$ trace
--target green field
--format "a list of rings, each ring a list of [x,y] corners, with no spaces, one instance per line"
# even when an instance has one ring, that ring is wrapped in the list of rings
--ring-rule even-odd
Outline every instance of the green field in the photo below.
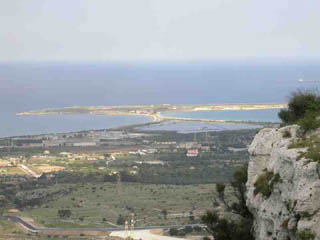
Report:
[[[0,168],[0,175],[26,175],[26,173],[22,171],[22,170],[17,167],[7,167],[3,168]]]
[[[179,144],[195,140],[195,134],[180,134],[172,132],[159,132],[155,135],[138,139],[132,149],[157,149],[157,153],[149,153],[145,155],[131,155],[128,149],[109,148],[96,150],[92,149],[54,149],[49,156],[37,157],[43,153],[25,148],[23,163],[34,171],[39,172],[39,165],[64,166],[66,170],[51,174],[46,174],[38,179],[31,178],[17,168],[10,168],[10,172],[0,174],[0,192],[8,201],[3,201],[6,208],[17,208],[21,210],[20,215],[31,218],[40,225],[48,227],[76,228],[91,227],[116,227],[124,224],[124,221],[134,215],[136,226],[168,225],[198,223],[200,216],[213,207],[213,199],[215,195],[215,183],[220,182],[228,183],[231,179],[235,169],[247,163],[249,154],[245,151],[234,151],[229,147],[245,149],[252,140],[256,130],[250,130],[228,131],[197,134],[197,141],[205,146],[209,146],[209,150],[200,150],[199,156],[192,158],[187,157],[185,148],[180,148]],[[77,157],[69,158],[59,155],[61,151],[71,152],[75,155],[107,155],[113,152],[121,152],[113,161],[100,159],[93,161]],[[164,146],[158,143],[172,141],[177,142],[177,146]],[[229,199],[233,195],[227,191],[226,195]],[[67,216],[58,216],[63,212],[68,212]],[[148,141],[150,145],[144,146],[143,140]]]
[[[151,225],[186,224],[196,220],[203,212],[212,207],[212,200],[214,193],[214,184],[192,185],[184,186],[140,184],[129,183],[102,183],[100,184],[77,184],[67,185],[63,184],[45,189],[40,189],[36,191],[49,191],[50,189],[59,187],[63,188],[74,189],[71,193],[57,197],[34,208],[30,209],[25,209],[21,214],[32,218],[37,222],[42,225],[50,227],[73,227],[100,226],[111,227],[115,225],[120,214],[127,219],[134,212],[136,223],[138,226]],[[58,209],[69,209],[72,213],[70,218],[63,219],[58,216]],[[34,191],[24,192],[25,195],[34,194]],[[166,219],[163,213],[163,209],[167,211]],[[196,215],[194,220],[188,215]]]
[[[44,236],[36,236],[23,230],[11,222],[4,218],[0,218],[0,240],[6,240],[10,239],[19,240],[27,240],[25,239],[32,240],[41,240],[48,239]],[[57,238],[53,238],[51,239],[55,239]]]

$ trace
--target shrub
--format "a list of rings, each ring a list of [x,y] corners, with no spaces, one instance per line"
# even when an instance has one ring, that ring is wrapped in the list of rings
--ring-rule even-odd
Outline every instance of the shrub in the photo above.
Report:
[[[320,127],[320,120],[318,119],[319,113],[320,112],[314,112],[308,111],[303,118],[302,118],[297,122],[301,127],[303,129],[304,133],[308,132],[310,130],[314,130]]]
[[[307,159],[320,163],[320,138],[317,136],[311,136],[307,138],[304,138],[298,140],[290,144],[289,148],[308,148],[307,152],[304,152],[300,154],[299,158],[305,157]]]
[[[122,215],[119,215],[117,221],[117,225],[124,225],[126,220],[125,219]]]
[[[285,219],[282,223],[281,226],[284,230],[288,230],[288,227],[289,219]]]
[[[292,93],[288,104],[288,109],[283,109],[279,112],[278,116],[283,121],[283,125],[292,124],[296,124],[300,125],[303,131],[306,132],[320,127],[320,120],[316,118],[320,115],[320,96],[316,93],[309,91],[301,91],[297,91]]]
[[[296,234],[299,240],[314,240],[315,238],[315,234],[311,232],[313,231],[310,230],[306,230],[302,231],[297,232],[297,234]]]
[[[69,218],[71,215],[72,214],[70,210],[66,209],[61,209],[63,210],[58,210],[58,216],[61,218]]]
[[[313,216],[313,215],[306,211],[304,211],[300,213],[300,217],[303,218],[309,218]]]
[[[201,232],[202,230],[203,229],[199,226],[194,226],[193,229],[195,232]]]
[[[254,195],[256,195],[259,193],[261,193],[264,197],[268,198],[271,194],[276,183],[282,182],[281,178],[279,174],[275,174],[272,172],[266,172],[262,174],[258,177],[258,178],[254,185],[255,187],[254,191]]]
[[[288,130],[286,130],[283,134],[283,138],[291,138],[292,136],[290,131]]]
[[[217,183],[216,186],[216,190],[220,196],[224,196],[225,185],[220,183]]]
[[[254,195],[256,195],[259,193],[260,193],[264,196],[268,198],[271,194],[272,191],[270,187],[269,183],[273,177],[273,173],[271,172],[266,172],[259,176],[257,180],[254,185],[255,189],[254,190]]]
[[[213,211],[209,211],[201,217],[201,222],[206,225],[205,230],[213,236],[215,240],[253,240],[254,238],[252,234],[253,221],[253,217],[246,205],[246,199],[245,195],[246,191],[246,184],[248,176],[247,165],[244,166],[236,170],[233,175],[233,179],[231,185],[235,198],[236,196],[237,201],[232,203],[226,201],[224,197],[225,186],[222,184],[216,184],[216,190],[218,193],[219,202],[224,206],[226,210],[235,215],[239,217],[237,221],[229,220],[223,217],[219,217],[217,213]]]
[[[288,104],[288,108],[289,109],[280,111],[279,116],[284,123],[294,123],[298,120],[304,117],[305,113],[308,111],[316,112],[320,112],[320,98],[318,94],[310,91],[303,91],[299,90],[292,93]]]
[[[193,231],[193,230],[192,226],[186,226],[184,229],[184,230],[188,235],[188,233],[192,233]]]
[[[183,237],[187,234],[186,233],[184,230],[179,230],[178,233],[178,235],[176,236]]]
[[[289,124],[290,122],[290,118],[289,114],[290,115],[288,110],[286,109],[281,109],[279,113],[278,112],[278,117],[281,119],[284,124]]]
[[[302,138],[292,142],[291,143],[288,147],[288,149],[299,148],[306,148],[310,146],[311,144],[312,143],[310,138],[306,138],[304,137]]]
[[[254,238],[251,232],[252,228],[252,223],[251,219],[243,218],[240,220],[236,222],[231,220],[229,222],[228,220],[224,218],[220,218],[215,212],[209,211],[205,214],[207,215],[202,216],[202,222],[206,225],[207,225],[209,231],[213,236],[215,240],[231,240],[235,239],[240,240],[254,240]]]
[[[170,228],[169,231],[170,236],[177,236],[179,232],[177,228]]]
[[[310,148],[312,149],[307,152],[308,153],[304,153],[301,155],[308,159],[312,159],[310,160],[320,163],[320,148],[319,146],[316,148]]]

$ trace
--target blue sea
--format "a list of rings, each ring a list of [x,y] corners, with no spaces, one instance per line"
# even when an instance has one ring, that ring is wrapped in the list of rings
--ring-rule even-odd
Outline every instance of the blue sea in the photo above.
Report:
[[[78,105],[79,106],[122,105],[139,104],[203,104],[226,103],[282,103],[287,101],[290,92],[298,88],[307,89],[318,87],[320,78],[320,63],[313,61],[255,61],[234,61],[183,63],[61,63],[0,63],[0,137],[40,133],[108,128],[134,123],[142,123],[150,120],[143,117],[114,117],[85,115],[69,116],[47,116],[19,117],[14,114],[19,112],[49,108],[58,108]],[[309,81],[299,82],[300,77]],[[231,116],[221,115],[223,118]]]
[[[225,111],[208,111],[186,112],[163,112],[162,115],[164,116],[173,117],[186,118],[195,119],[214,120],[218,120],[241,121],[264,122],[270,122],[275,123],[280,122],[278,115],[280,109],[266,109],[262,110],[251,110],[239,111],[235,110]]]

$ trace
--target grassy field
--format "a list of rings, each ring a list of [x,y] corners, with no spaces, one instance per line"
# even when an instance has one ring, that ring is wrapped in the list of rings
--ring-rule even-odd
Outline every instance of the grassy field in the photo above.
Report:
[[[11,222],[5,219],[0,218],[0,240],[9,240],[7,239],[23,240],[30,239],[35,240],[46,239],[46,238],[38,236],[35,236],[31,234],[24,231],[20,228]]]
[[[70,235],[69,236],[65,234],[56,234],[48,232],[47,233],[39,234],[30,233],[26,231],[9,221],[5,219],[0,219],[0,240],[44,240],[49,239],[53,240],[64,239],[69,239],[76,240],[83,239],[87,240],[90,239],[90,240],[94,239],[113,240],[119,240],[119,238],[115,237],[109,237],[104,234],[93,233],[91,234],[82,234],[66,233]]]
[[[11,238],[18,239],[24,235],[24,233],[13,224],[10,222],[4,219],[1,219],[0,217],[0,239],[7,239],[11,237]]]
[[[248,155],[246,151],[235,152],[228,148],[245,148],[251,141],[256,130],[245,130],[241,131],[232,131],[197,134],[198,142],[210,141],[210,152],[200,151],[199,157],[187,158],[185,149],[165,147],[156,145],[144,146],[140,141],[134,146],[134,150],[153,148],[158,149],[158,153],[138,156],[126,154],[129,150],[123,151],[118,149],[114,152],[122,151],[123,155],[116,156],[116,161],[108,161],[108,165],[105,160],[89,161],[78,157],[72,158],[63,157],[58,154],[62,149],[52,152],[50,156],[43,156],[35,151],[27,152],[23,163],[37,173],[44,171],[42,168],[50,166],[60,166],[66,169],[55,175],[42,178],[37,181],[29,178],[16,179],[12,174],[25,175],[19,168],[6,168],[10,172],[0,173],[5,181],[3,194],[14,200],[9,207],[23,209],[20,214],[33,219],[40,225],[51,227],[75,228],[90,227],[117,227],[120,214],[123,219],[127,219],[133,214],[136,221],[136,226],[187,224],[199,222],[199,217],[207,210],[212,209],[212,201],[215,194],[215,182],[229,182],[235,169],[248,161]],[[167,132],[145,139],[151,142],[172,141],[179,143],[193,141],[195,134],[179,134],[171,132]],[[86,155],[102,155],[110,150],[101,150],[98,154],[94,151],[88,153],[84,147],[80,152],[72,151],[74,155],[82,154]],[[70,217],[58,217],[59,210],[70,210]],[[117,172],[116,178],[112,178],[108,174]],[[8,179],[2,175],[11,175]],[[14,184],[7,183],[11,179]],[[16,181],[20,181],[20,185],[16,185]],[[153,161],[162,163],[157,165]],[[112,183],[119,180],[123,182]],[[36,158],[32,154],[37,154]]]
[[[68,185],[62,184],[60,188],[73,188],[74,190],[68,194],[47,202],[35,208],[24,210],[21,214],[24,216],[30,217],[40,224],[49,227],[77,227],[102,226],[109,227],[116,226],[117,218],[121,215],[126,218],[130,216],[134,212],[136,224],[140,226],[147,225],[187,224],[193,221],[189,215],[195,215],[195,218],[212,207],[212,198],[214,194],[214,184],[192,185],[185,186],[133,184],[123,183],[117,184],[105,183],[99,184],[88,184]],[[66,219],[62,219],[57,215],[59,209],[69,209],[72,213],[71,217]],[[163,215],[164,210],[168,211],[166,217]],[[56,188],[60,186],[52,186]],[[47,188],[45,191],[51,190]],[[25,194],[30,194],[26,191]]]
[[[26,173],[22,171],[22,170],[17,167],[7,167],[3,168],[0,168],[0,175],[26,175]]]

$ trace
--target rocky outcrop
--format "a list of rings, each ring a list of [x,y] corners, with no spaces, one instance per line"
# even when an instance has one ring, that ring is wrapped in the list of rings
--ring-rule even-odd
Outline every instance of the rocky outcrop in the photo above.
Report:
[[[296,125],[292,125],[284,128],[276,129],[267,128],[262,130],[257,134],[249,148],[250,158],[248,169],[247,194],[247,204],[254,217],[254,227],[256,239],[261,240],[266,240],[270,239],[275,240],[320,239],[320,169],[317,162],[311,161],[307,159],[298,157],[307,149],[288,149],[293,140],[297,139],[297,133],[300,128]],[[307,238],[301,238],[302,234]]]

